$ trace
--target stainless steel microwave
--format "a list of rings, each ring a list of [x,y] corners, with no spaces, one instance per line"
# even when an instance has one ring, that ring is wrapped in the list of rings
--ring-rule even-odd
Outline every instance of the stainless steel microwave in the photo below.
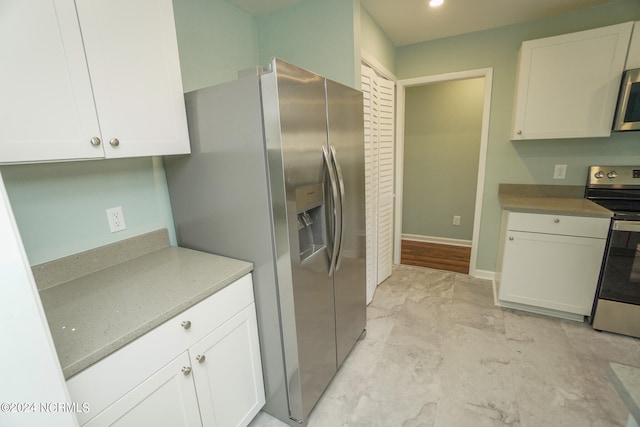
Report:
[[[631,69],[624,72],[618,100],[613,127],[613,131],[621,131],[640,130],[640,69]]]

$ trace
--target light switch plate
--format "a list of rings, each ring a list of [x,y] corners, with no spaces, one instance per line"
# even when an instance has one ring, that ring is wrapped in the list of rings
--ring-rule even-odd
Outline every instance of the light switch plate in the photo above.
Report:
[[[553,179],[564,179],[566,178],[567,166],[566,164],[556,164],[554,170],[554,174]]]

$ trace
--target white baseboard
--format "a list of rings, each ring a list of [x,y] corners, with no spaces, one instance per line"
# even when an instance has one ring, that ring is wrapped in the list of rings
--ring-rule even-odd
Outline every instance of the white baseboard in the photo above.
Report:
[[[467,240],[457,239],[437,237],[433,236],[424,236],[420,235],[408,234],[402,233],[401,238],[405,240],[429,243],[443,244],[457,246],[468,247],[472,247],[472,240]]]
[[[585,322],[585,315],[565,312],[541,307],[537,307],[524,304],[515,303],[499,300],[495,304],[500,307],[518,310],[536,314],[544,315],[579,322]]]
[[[473,274],[472,276],[475,278],[488,280],[495,281],[495,272],[491,271],[484,270],[480,270],[476,269]]]

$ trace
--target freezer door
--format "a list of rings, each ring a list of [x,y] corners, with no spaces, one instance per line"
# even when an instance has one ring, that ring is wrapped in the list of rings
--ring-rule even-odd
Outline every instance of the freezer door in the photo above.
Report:
[[[331,245],[326,216],[328,206],[324,179],[326,172],[322,150],[327,143],[326,113],[324,79],[312,73],[282,61],[274,60],[271,67],[276,71],[262,75],[262,90],[264,122],[267,143],[269,172],[275,232],[282,327],[291,418],[305,420],[336,371],[336,348],[333,281],[329,274],[329,252]]]
[[[338,367],[342,364],[366,326],[366,305],[365,270],[366,266],[365,251],[365,198],[363,100],[361,92],[326,79],[328,130],[328,138],[342,192],[342,234],[335,274],[334,273],[337,352]]]

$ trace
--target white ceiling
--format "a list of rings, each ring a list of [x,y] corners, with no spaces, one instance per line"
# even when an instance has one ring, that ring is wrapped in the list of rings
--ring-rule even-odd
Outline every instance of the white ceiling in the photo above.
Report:
[[[611,2],[616,0],[444,0],[442,7],[430,8],[427,0],[361,0],[361,4],[366,9],[395,45],[399,46],[493,28],[556,15],[583,8]],[[303,0],[228,0],[234,5],[254,15],[266,14],[277,9],[298,3]],[[309,1],[323,1],[321,0],[305,0]]]
[[[612,0],[445,0],[442,6],[435,8],[428,7],[428,0],[360,0],[362,4],[384,31],[395,45],[399,46],[513,24],[556,15],[583,8],[611,2]]]

